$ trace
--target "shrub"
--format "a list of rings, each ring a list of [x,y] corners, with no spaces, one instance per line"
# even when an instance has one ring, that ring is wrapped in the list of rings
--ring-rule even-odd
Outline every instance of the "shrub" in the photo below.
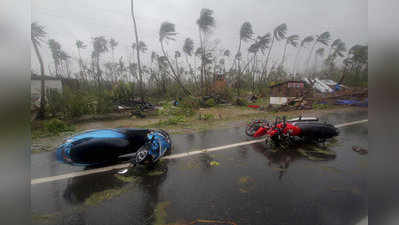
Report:
[[[237,98],[234,103],[235,105],[242,106],[247,106],[248,104],[248,100],[244,98]]]
[[[52,119],[48,121],[47,120],[44,124],[44,130],[52,134],[57,134],[61,132],[69,131],[73,131],[74,130],[73,127],[62,121],[58,119]]]
[[[186,107],[193,108],[191,109],[196,109],[200,108],[200,103],[199,99],[191,96],[186,96],[188,97],[184,97],[180,102],[181,106]]]
[[[205,121],[209,120],[214,119],[214,115],[212,114],[204,113],[206,114],[200,114],[199,116],[199,120],[205,120]]]
[[[56,116],[61,113],[63,112],[65,104],[63,96],[58,90],[52,89],[47,89],[46,92],[47,92],[46,95],[47,101],[46,112],[52,117]]]
[[[184,123],[186,120],[186,118],[184,116],[180,115],[176,116],[173,116],[168,118],[167,120],[163,121],[160,122],[161,125],[176,125],[180,123]]]
[[[209,98],[211,99],[208,99],[205,103],[206,106],[211,107],[215,106],[216,104],[215,100],[213,98]]]

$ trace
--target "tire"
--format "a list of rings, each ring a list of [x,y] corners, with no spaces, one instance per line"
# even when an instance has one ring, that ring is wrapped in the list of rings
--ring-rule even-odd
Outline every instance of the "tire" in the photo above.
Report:
[[[266,121],[262,120],[253,120],[255,121],[251,121],[248,125],[245,130],[245,134],[250,137],[254,137],[253,136],[259,128],[263,126]]]

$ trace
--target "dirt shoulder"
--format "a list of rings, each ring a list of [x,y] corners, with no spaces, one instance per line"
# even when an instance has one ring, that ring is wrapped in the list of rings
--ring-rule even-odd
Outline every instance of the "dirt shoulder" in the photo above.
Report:
[[[260,118],[271,119],[278,115],[281,116],[293,117],[299,115],[302,111],[297,110],[286,112],[277,112],[279,113],[255,110],[247,107],[229,106],[222,107],[217,107],[201,109],[193,116],[181,120],[176,122],[170,123],[167,116],[154,116],[142,119],[136,118],[127,118],[107,120],[84,122],[74,124],[75,128],[75,132],[65,132],[55,136],[48,137],[34,138],[32,141],[31,153],[38,153],[48,151],[53,151],[56,147],[62,143],[65,138],[72,135],[77,132],[92,129],[117,128],[137,127],[146,128],[161,128],[172,134],[184,134],[198,132],[213,129],[223,129],[235,127],[245,126],[249,120]],[[367,108],[363,108],[343,106],[332,106],[327,109],[319,110],[308,110],[304,111],[304,115],[309,116],[314,116],[318,117],[324,114],[334,112],[346,112],[356,110],[368,110]]]

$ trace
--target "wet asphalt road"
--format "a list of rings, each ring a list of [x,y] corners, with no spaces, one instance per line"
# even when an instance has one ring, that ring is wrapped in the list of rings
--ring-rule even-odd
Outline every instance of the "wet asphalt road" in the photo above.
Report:
[[[117,171],[113,171],[33,185],[31,189],[31,203],[33,224],[102,224],[106,225],[117,224],[188,224],[198,219],[216,221],[225,221],[225,224],[305,224],[336,225],[355,224],[367,215],[368,204],[367,199],[367,155],[361,155],[351,150],[354,144],[368,149],[368,127],[366,123],[341,128],[337,142],[330,145],[329,149],[335,152],[337,156],[321,161],[313,161],[294,153],[276,154],[267,149],[263,143],[254,144],[172,160],[166,160],[150,172],[143,168],[131,169],[125,176],[117,175]],[[233,129],[209,131],[200,133],[173,136],[174,148],[173,153],[178,153],[231,144],[249,140],[244,134],[244,127],[238,127]],[[63,174],[84,169],[83,167],[75,167],[57,162],[53,152],[32,155],[31,164],[32,179]],[[367,110],[348,113],[336,113],[320,118],[334,124],[338,124],[357,120],[367,119]],[[216,222],[199,221],[193,224],[215,224]]]

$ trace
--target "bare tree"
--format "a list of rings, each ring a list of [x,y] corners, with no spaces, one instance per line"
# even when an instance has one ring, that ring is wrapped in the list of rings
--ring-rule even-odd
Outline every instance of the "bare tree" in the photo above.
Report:
[[[136,48],[137,58],[138,67],[139,73],[139,85],[141,101],[144,101],[144,93],[143,84],[142,71],[140,59],[140,53],[139,48]],[[137,28],[136,19],[135,21],[134,7],[133,0],[131,0],[131,14],[134,26],[135,36],[136,41],[136,45],[139,46],[139,41]]]

